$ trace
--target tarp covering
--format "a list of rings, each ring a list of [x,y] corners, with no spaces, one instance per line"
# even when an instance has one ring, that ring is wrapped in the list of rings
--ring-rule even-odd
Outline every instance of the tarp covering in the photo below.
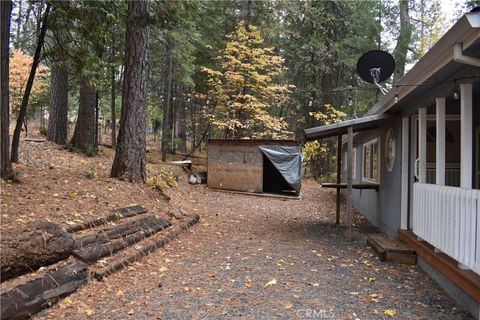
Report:
[[[271,145],[264,145],[259,147],[262,152],[271,162],[283,177],[288,184],[299,194],[301,187],[301,168],[303,156],[298,147],[285,146]]]

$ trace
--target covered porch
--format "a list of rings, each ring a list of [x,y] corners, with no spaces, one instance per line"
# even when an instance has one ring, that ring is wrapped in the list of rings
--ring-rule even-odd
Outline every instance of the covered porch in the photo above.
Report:
[[[409,118],[404,118],[404,132],[413,132],[412,146],[408,149],[412,152],[414,162],[413,172],[409,171],[411,180],[410,222],[407,226],[406,208],[402,213],[402,229],[411,229],[415,235],[432,245],[436,251],[444,253],[457,261],[460,269],[468,269],[480,275],[480,197],[478,169],[478,146],[479,142],[478,131],[478,110],[474,110],[474,101],[479,102],[478,82],[463,82],[459,84],[460,92],[459,104],[455,99],[450,101],[447,108],[446,97],[436,97],[434,108],[419,108],[416,116],[411,118],[414,122],[414,130],[409,130],[408,125]],[[458,116],[459,139],[455,139],[452,128],[457,128],[451,120],[449,125],[446,119]],[[458,158],[458,163],[448,163],[446,158]],[[434,126],[428,126],[429,117],[434,117]],[[428,141],[434,128],[434,142]],[[460,155],[452,154],[452,149],[458,149]],[[453,146],[448,147],[448,139],[452,139]],[[447,109],[452,110],[456,113],[445,114]],[[429,163],[428,159],[434,159],[435,163]]]

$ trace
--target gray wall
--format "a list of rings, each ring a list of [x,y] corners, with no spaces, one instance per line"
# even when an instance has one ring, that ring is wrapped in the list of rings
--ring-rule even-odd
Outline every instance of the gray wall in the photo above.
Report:
[[[400,226],[401,177],[401,117],[398,116],[380,125],[378,129],[362,132],[357,134],[354,139],[354,146],[357,150],[356,158],[356,178],[352,183],[367,183],[362,180],[363,152],[363,144],[380,136],[380,186],[378,191],[367,189],[362,190],[354,189],[352,195],[354,207],[382,232],[388,235],[393,236],[397,234],[397,230]],[[391,128],[393,128],[396,140],[395,149],[396,155],[392,171],[388,172],[386,167],[385,152],[385,144],[387,132]],[[342,165],[342,182],[346,182],[346,172]],[[345,144],[343,150],[347,150]]]

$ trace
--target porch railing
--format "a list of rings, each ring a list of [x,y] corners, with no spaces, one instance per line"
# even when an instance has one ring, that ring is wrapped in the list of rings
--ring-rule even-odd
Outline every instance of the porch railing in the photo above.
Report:
[[[468,190],[456,187],[440,186],[431,184],[415,183],[413,187],[413,232],[419,237],[429,243],[437,249],[451,257],[457,261],[462,265],[475,272],[480,275],[480,190]]]
[[[460,186],[460,164],[446,164],[445,171],[445,185],[449,186],[458,187]],[[426,172],[426,182],[432,184],[436,183],[436,163],[427,163]]]

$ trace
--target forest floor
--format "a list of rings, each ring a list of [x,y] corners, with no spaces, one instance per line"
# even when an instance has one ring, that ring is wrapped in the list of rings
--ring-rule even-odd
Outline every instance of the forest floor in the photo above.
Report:
[[[360,215],[356,215],[355,239],[350,244],[344,240],[343,228],[334,225],[335,205],[334,191],[322,189],[315,181],[306,179],[303,185],[303,200],[288,200],[235,194],[210,190],[203,185],[192,186],[186,182],[187,176],[177,167],[168,167],[178,178],[178,184],[167,192],[170,201],[151,187],[128,184],[108,177],[114,150],[102,149],[101,155],[89,158],[63,150],[50,143],[23,142],[21,148],[21,183],[7,183],[2,186],[1,231],[33,219],[46,219],[63,225],[134,203],[147,207],[150,212],[166,214],[168,210],[183,209],[188,212],[201,214],[200,223],[182,234],[163,248],[100,282],[93,280],[77,292],[37,315],[37,319],[222,319],[242,317],[260,319],[328,318],[333,319],[468,319],[468,315],[457,309],[454,303],[435,282],[416,266],[404,266],[380,261],[365,244],[366,235],[376,231]]]

